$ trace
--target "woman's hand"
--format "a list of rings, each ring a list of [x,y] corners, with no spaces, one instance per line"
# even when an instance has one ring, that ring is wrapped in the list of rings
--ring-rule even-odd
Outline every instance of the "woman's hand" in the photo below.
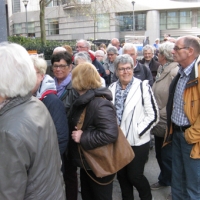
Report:
[[[77,143],[80,143],[80,139],[83,132],[82,130],[77,130],[77,128],[76,126],[75,128],[76,130],[74,131],[72,131],[72,135],[71,135],[73,140]]]

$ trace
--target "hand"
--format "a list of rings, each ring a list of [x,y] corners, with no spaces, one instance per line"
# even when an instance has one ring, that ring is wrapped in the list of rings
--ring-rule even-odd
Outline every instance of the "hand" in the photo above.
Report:
[[[76,130],[72,131],[72,135],[71,135],[73,140],[77,143],[80,143],[81,136],[83,132],[82,130],[78,130],[77,131],[77,127],[75,127]]]
[[[107,75],[110,75],[110,71],[109,70],[105,70]]]

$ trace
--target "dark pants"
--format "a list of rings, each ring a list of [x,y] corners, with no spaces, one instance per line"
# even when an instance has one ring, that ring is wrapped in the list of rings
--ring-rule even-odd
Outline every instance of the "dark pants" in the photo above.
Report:
[[[78,198],[78,186],[77,171],[77,167],[76,167],[70,163],[72,163],[73,162],[67,159],[64,164],[65,164],[65,168],[64,179],[65,183],[66,195],[67,200],[77,200]]]
[[[171,182],[172,168],[172,146],[171,144],[165,145],[167,146],[162,147],[164,139],[163,137],[154,136],[155,138],[155,146],[156,158],[159,165],[161,171],[158,178],[160,184],[164,186],[171,186]]]
[[[132,146],[132,148],[135,154],[135,158],[126,166],[117,173],[117,178],[118,178],[122,193],[122,196],[123,200],[132,200],[134,199],[133,192],[133,185],[138,190],[139,196],[141,200],[152,200],[152,196],[150,186],[148,181],[144,175],[144,169],[145,163],[148,157],[149,149],[149,142],[140,146]]]
[[[80,171],[81,190],[81,195],[83,200],[112,200],[112,194],[113,186],[113,182],[107,185],[100,185],[92,180],[85,171],[85,170],[81,168]],[[98,181],[101,182],[108,182],[113,179],[115,175],[110,176],[102,178],[97,178],[91,170],[86,171],[94,178]]]

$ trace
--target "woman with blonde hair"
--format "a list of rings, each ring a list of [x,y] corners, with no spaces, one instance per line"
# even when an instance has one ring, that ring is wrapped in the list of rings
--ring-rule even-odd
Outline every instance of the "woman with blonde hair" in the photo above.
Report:
[[[82,164],[78,150],[78,144],[80,144],[85,150],[89,150],[115,142],[118,136],[118,128],[115,111],[114,107],[110,101],[112,100],[112,95],[110,91],[105,87],[101,87],[101,83],[100,76],[96,69],[92,64],[86,62],[76,66],[72,72],[72,86],[79,94],[78,98],[74,101],[73,106],[70,112],[69,121],[71,136],[69,151],[70,158],[75,166],[81,167],[80,173],[81,187],[81,194],[83,200],[112,200],[112,180],[114,175],[107,176],[102,178],[97,178],[87,164],[85,170]],[[85,119],[81,130],[77,130],[77,124],[79,120],[81,114],[86,107]],[[89,175],[99,182],[105,183],[111,181],[108,185],[102,185],[98,184],[89,177]]]

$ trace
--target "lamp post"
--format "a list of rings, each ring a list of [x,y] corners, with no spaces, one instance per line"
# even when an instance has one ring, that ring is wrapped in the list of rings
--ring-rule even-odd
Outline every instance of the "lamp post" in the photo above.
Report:
[[[26,14],[26,32],[28,38],[28,29],[27,16],[27,7],[29,0],[23,0],[22,2],[24,3]]]
[[[132,1],[133,9],[133,36],[134,34],[135,29],[135,25],[134,12],[134,7],[135,1]]]

